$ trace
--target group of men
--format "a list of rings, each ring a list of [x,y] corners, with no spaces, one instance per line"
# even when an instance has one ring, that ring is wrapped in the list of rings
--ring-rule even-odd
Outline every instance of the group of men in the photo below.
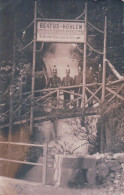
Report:
[[[61,78],[57,76],[57,70],[56,66],[54,66],[53,71],[53,76],[49,79],[48,86],[48,87],[52,88],[56,88],[60,86],[70,86],[82,84],[82,74],[81,67],[78,67],[78,75],[75,76],[73,80],[73,77],[70,76],[70,69],[68,64],[65,72],[66,73],[65,77],[63,77],[62,81]],[[68,93],[64,93],[64,99],[65,101],[70,100],[70,94]],[[75,93],[78,92],[78,90],[77,92],[75,88]]]
[[[74,76],[74,78],[70,76],[70,69],[68,64],[65,72],[66,74],[61,81],[61,78],[57,76],[57,69],[55,64],[53,70],[53,74],[52,76],[49,80],[47,87],[50,88],[56,88],[60,86],[71,86],[83,84],[83,77],[82,70],[80,66],[78,66],[78,74]],[[86,83],[92,83],[97,82],[101,83],[102,81],[102,67],[100,63],[99,66],[97,74],[95,75],[93,72],[92,66],[89,67],[86,77]],[[82,87],[76,87],[73,89],[74,93],[82,94]],[[70,100],[70,93],[66,93],[66,92],[62,95],[64,95],[64,100],[66,101]],[[74,97],[75,99],[79,97],[80,96],[74,95]],[[81,104],[81,100],[79,100],[79,104]],[[69,92],[69,89],[68,90]]]
[[[50,77],[48,84],[48,87],[52,88],[56,88],[60,86],[70,86],[75,85],[82,84],[82,74],[81,67],[78,67],[78,75],[75,76],[73,80],[73,77],[70,76],[70,69],[68,64],[67,67],[65,74],[66,73],[65,77],[63,77],[62,81],[61,78],[57,76],[57,70],[56,66],[54,66],[53,71],[53,75],[54,76]]]
[[[57,70],[56,65],[54,65],[53,72],[53,76],[49,79],[48,86],[48,87],[52,88],[56,88],[60,86],[65,86],[78,85],[83,83],[83,79],[82,70],[80,66],[78,68],[78,74],[74,76],[74,77],[73,79],[70,75],[70,70],[69,65],[67,65],[66,72],[65,78],[64,76],[62,80],[61,79],[61,78],[57,76]],[[99,65],[98,70],[99,71],[94,73],[92,66],[90,66],[86,75],[86,83],[92,83],[96,82],[101,83],[102,81],[102,67],[100,63]]]

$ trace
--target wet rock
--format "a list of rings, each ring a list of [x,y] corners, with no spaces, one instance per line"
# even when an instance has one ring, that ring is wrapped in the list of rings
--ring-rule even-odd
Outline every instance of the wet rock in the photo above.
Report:
[[[118,184],[120,183],[119,180],[114,180],[114,182],[113,183],[117,185]]]
[[[111,178],[115,178],[115,174],[113,173],[112,173],[108,176]]]
[[[119,167],[120,163],[118,161],[114,160],[106,160],[105,162],[106,166],[110,168],[115,167]]]
[[[121,168],[120,166],[115,167],[117,166],[114,166],[110,168],[112,170],[110,171],[119,172],[120,174]]]
[[[108,167],[104,164],[100,164],[97,166],[98,174],[99,176],[104,178],[105,177],[108,175],[109,171]]]

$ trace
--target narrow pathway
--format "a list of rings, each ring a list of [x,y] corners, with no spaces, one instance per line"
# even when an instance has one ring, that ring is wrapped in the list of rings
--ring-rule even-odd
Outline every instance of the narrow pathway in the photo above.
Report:
[[[0,195],[54,195],[76,195],[74,194],[83,195],[124,195],[124,193],[122,192],[117,191],[117,190],[114,192],[111,187],[108,189],[102,187],[102,188],[95,187],[91,188],[75,189],[70,189],[59,187],[48,186],[44,186],[41,184],[40,183],[28,182],[20,180],[13,179],[2,177],[0,177]]]

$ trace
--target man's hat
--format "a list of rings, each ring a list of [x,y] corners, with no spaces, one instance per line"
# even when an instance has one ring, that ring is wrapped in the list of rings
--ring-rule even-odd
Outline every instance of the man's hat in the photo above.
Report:
[[[54,66],[53,71],[53,73],[57,73],[57,69],[55,64]]]
[[[66,73],[70,73],[70,69],[68,64],[67,66]]]
[[[78,71],[81,71],[81,67],[79,65],[78,67]]]

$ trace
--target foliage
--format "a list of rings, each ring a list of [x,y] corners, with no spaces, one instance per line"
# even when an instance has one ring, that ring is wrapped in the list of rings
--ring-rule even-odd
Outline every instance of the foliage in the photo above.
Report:
[[[86,127],[82,126],[81,120],[80,118],[76,118],[70,119],[65,120],[65,125],[66,123],[65,129],[66,127],[67,131],[62,137],[57,137],[56,140],[52,141],[49,146],[49,153],[50,155],[59,154],[84,154],[82,155],[87,154],[87,148],[89,153],[89,147],[90,149],[90,154],[94,152],[97,147],[96,140],[96,125],[97,117],[95,116],[93,116],[89,118],[86,117],[85,120],[85,126]]]
[[[81,123],[75,119],[76,120],[72,121],[70,125],[72,129],[73,133],[74,137],[75,136],[80,140],[85,141],[85,143],[88,143],[95,146],[96,144],[96,138],[95,134],[97,134],[92,130],[92,126],[90,129],[89,126],[89,122],[86,117],[84,123],[85,126],[82,126],[82,123]]]
[[[97,124],[98,134],[98,140],[100,144],[103,149],[103,152],[114,152],[112,153],[120,152],[124,152],[124,103],[122,103],[116,100],[116,101],[112,103],[108,106],[106,104],[106,106],[104,105],[101,110],[101,115],[99,119]],[[101,137],[101,131],[103,136]]]

